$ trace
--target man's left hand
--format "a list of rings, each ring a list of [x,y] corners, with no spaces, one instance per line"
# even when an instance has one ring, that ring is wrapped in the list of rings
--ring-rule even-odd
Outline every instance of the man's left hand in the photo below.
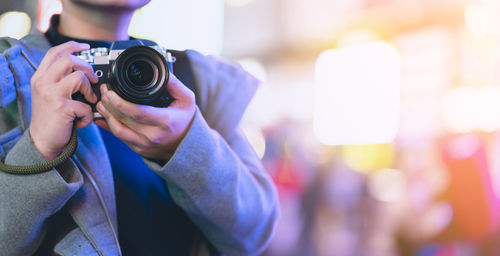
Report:
[[[174,75],[170,74],[169,81],[166,88],[174,100],[167,108],[161,108],[144,105],[137,105],[124,100],[113,91],[108,89],[106,85],[101,85],[101,100],[97,105],[97,110],[106,120],[96,120],[95,122],[98,126],[111,132],[125,143],[134,151],[144,157],[152,159],[163,160],[167,160],[171,157],[186,134],[194,117],[195,111],[195,100],[194,93],[182,84]]]

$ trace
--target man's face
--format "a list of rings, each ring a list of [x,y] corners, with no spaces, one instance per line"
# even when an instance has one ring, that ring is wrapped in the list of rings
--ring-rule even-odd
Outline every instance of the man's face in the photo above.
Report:
[[[129,9],[134,10],[142,7],[151,1],[152,0],[66,0],[68,1],[74,3],[72,4],[80,5],[97,8],[108,8],[125,9]]]

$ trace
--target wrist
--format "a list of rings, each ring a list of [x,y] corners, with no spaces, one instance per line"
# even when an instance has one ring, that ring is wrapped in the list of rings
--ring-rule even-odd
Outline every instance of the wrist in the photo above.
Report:
[[[155,157],[151,158],[151,160],[163,166],[164,164],[170,160],[178,149],[182,142],[189,132],[194,121],[196,113],[193,113],[193,114],[188,124],[176,139],[172,141],[167,145],[165,145],[163,152],[158,156],[160,157]]]
[[[49,149],[38,139],[37,135],[33,133],[31,128],[30,126],[29,132],[30,138],[36,150],[48,161],[52,160],[57,157],[57,155],[60,153]]]

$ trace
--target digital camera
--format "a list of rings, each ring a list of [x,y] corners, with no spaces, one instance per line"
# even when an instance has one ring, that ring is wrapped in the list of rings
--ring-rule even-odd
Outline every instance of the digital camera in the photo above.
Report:
[[[110,48],[94,48],[80,52],[75,55],[91,64],[95,73],[99,79],[97,83],[91,85],[94,92],[100,101],[101,96],[99,88],[102,83],[108,84],[108,89],[112,90],[125,100],[136,104],[149,105],[157,107],[166,107],[171,103],[172,99],[168,93],[166,87],[169,79],[169,75],[173,70],[173,63],[175,60],[170,53],[163,48],[148,41],[134,40],[128,40],[126,41],[115,41]],[[73,99],[81,101],[91,105],[94,113],[95,117],[100,117],[95,108],[95,104],[91,104],[85,100],[81,93],[77,93],[73,95]],[[145,43],[150,43],[150,45],[145,45]]]

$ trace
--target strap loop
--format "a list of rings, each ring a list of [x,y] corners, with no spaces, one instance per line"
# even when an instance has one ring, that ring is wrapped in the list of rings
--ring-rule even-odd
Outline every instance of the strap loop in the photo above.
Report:
[[[22,175],[37,174],[47,172],[53,169],[61,164],[74,154],[77,148],[78,142],[77,133],[75,127],[73,127],[72,134],[68,144],[62,153],[52,160],[37,164],[33,165],[23,166],[6,165],[3,161],[0,161],[0,171],[6,172],[11,174]]]

